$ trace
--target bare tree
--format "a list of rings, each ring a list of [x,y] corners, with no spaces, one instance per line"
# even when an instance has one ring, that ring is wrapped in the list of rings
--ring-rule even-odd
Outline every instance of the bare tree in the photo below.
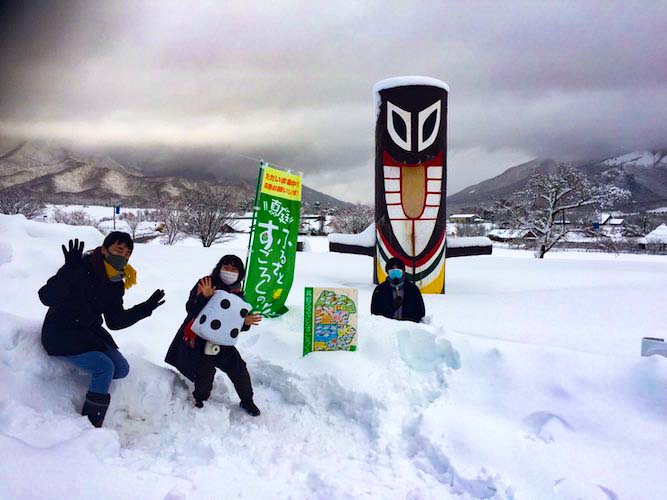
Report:
[[[358,234],[365,230],[374,221],[375,209],[371,206],[358,203],[352,206],[337,211],[332,218],[330,225],[337,233]]]
[[[88,226],[97,227],[97,222],[88,215],[85,211],[81,210],[67,211],[60,208],[56,208],[52,215],[53,222],[79,226]]]
[[[589,206],[608,208],[617,202],[627,199],[630,195],[629,191],[610,185],[593,185],[584,174],[568,165],[561,165],[556,173],[546,174],[537,172],[531,176],[525,189],[503,203],[502,207],[515,225],[522,229],[528,229],[537,235],[537,245],[535,256],[540,259],[571,231],[564,223],[557,227],[557,222],[564,219],[566,212]]]
[[[17,188],[9,188],[0,191],[0,213],[8,215],[14,215],[21,214],[29,219],[34,218],[42,214],[44,206],[42,202],[36,199],[28,193]]]
[[[162,232],[166,235],[166,240],[163,242],[168,245],[173,245],[179,240],[183,238],[184,234],[186,219],[186,213],[185,206],[182,202],[162,199],[157,210],[157,217],[161,223]]]
[[[119,217],[128,225],[133,241],[136,237],[137,231],[141,223],[147,220],[147,216],[146,211],[139,210],[136,214],[131,212],[126,212]]]
[[[214,243],[223,241],[231,237],[228,231],[232,226],[235,213],[243,206],[238,190],[229,186],[212,186],[191,193],[187,198],[187,205],[186,228],[187,234],[198,237],[204,247],[209,247]]]
[[[470,224],[458,223],[455,225],[456,229],[456,235],[459,237],[470,237],[485,236],[488,232],[485,225],[480,223]]]

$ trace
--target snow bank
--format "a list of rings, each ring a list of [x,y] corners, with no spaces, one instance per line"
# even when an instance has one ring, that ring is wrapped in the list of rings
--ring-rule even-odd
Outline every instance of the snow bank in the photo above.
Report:
[[[489,238],[485,237],[453,237],[455,238],[447,237],[447,246],[451,248],[455,248],[487,246],[492,246],[492,242]]]
[[[519,252],[499,251],[498,255],[457,259],[447,266],[447,296],[425,296],[428,324],[408,324],[370,316],[372,261],[371,257],[328,253],[299,253],[288,313],[246,332],[236,344],[248,364],[262,416],[254,419],[243,412],[227,378],[218,373],[211,400],[200,412],[187,400],[192,386],[161,362],[184,313],[183,304],[192,285],[212,268],[223,253],[233,252],[244,258],[247,239],[239,238],[216,247],[136,245],[132,259],[140,280],[124,297],[128,306],[145,299],[156,287],[165,288],[167,302],[148,319],[114,335],[131,366],[127,379],[112,382],[112,401],[105,428],[93,430],[79,413],[88,378],[61,360],[44,355],[38,336],[44,311],[35,292],[61,263],[60,242],[78,234],[91,246],[102,237],[90,229],[32,223],[21,218],[1,217],[0,244],[5,261],[0,267],[0,495],[5,498],[259,498],[666,498],[667,486],[660,480],[667,464],[659,439],[667,433],[667,358],[638,356],[642,335],[665,336],[663,319],[654,312],[662,310],[667,283],[667,260],[657,258],[640,260],[555,258],[536,260]],[[351,286],[359,289],[359,351],[302,355],[303,286]]]
[[[376,242],[375,224],[373,223],[363,231],[357,234],[350,234],[332,233],[328,235],[329,242],[334,243],[367,247],[373,247]]]

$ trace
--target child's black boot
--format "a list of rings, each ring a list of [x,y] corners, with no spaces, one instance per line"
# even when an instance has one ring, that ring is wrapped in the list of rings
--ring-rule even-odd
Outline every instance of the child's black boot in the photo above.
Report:
[[[252,400],[247,400],[245,401],[241,401],[240,404],[241,408],[243,408],[246,412],[252,416],[259,416],[261,413],[259,409]]]
[[[92,425],[97,428],[102,427],[104,419],[110,403],[110,394],[105,394],[89,391],[86,395],[85,401],[82,410],[82,415],[87,416]]]

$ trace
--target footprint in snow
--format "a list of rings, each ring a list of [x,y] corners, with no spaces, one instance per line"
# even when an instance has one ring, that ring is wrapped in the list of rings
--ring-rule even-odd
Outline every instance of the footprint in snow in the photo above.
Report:
[[[530,414],[523,419],[523,423],[529,434],[532,438],[536,438],[546,443],[550,443],[555,441],[555,436],[561,433],[563,429],[574,432],[574,428],[564,419],[556,414],[544,411],[539,411]]]
[[[577,479],[560,478],[554,482],[553,488],[557,499],[570,500],[575,499],[598,500],[619,500],[618,495],[612,490],[604,486],[587,482]]]

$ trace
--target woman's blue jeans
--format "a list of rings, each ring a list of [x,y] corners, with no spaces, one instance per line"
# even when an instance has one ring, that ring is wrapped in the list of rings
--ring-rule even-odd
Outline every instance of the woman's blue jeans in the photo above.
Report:
[[[120,379],[126,377],[129,372],[129,365],[127,361],[117,349],[109,348],[106,352],[93,351],[71,356],[62,356],[61,358],[83,370],[91,374],[92,378],[89,387],[89,391],[102,394],[108,394],[110,385],[112,379]]]

